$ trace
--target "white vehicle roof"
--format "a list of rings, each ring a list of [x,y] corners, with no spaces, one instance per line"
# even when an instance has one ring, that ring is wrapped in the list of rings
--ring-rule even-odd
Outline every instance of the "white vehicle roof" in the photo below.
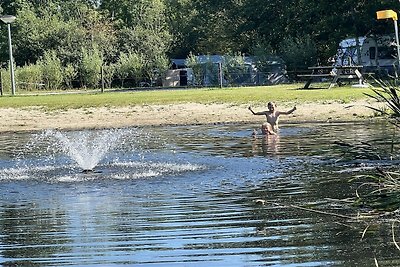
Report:
[[[355,47],[357,42],[356,43],[356,38],[348,38],[343,40],[339,43],[339,47],[342,48]],[[367,37],[359,37],[358,40],[360,47],[363,44],[366,38]]]

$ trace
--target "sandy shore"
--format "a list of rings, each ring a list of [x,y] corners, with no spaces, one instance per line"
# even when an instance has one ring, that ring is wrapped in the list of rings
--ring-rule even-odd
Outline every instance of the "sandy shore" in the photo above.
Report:
[[[24,109],[0,109],[0,131],[34,131],[46,129],[79,129],[112,128],[151,125],[179,125],[246,122],[261,123],[266,120],[264,116],[254,116],[248,109],[248,105],[206,104],[189,103],[173,105],[151,105],[110,108],[112,107],[46,111],[39,107],[32,107]],[[297,109],[293,114],[281,117],[281,123],[308,122],[325,122],[358,121],[371,119],[375,113],[368,106],[379,106],[363,101],[349,103],[313,103],[297,104]],[[288,110],[294,106],[289,103],[283,103],[278,106],[278,110]],[[266,105],[260,106],[252,106],[255,111],[267,110]]]

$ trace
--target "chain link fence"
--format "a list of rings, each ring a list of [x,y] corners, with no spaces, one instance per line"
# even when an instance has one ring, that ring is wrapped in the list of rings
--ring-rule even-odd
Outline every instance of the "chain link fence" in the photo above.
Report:
[[[54,81],[41,79],[39,74],[34,73],[30,73],[17,67],[16,74],[16,89],[18,93],[25,92],[64,90],[80,90],[95,89],[99,90],[118,89],[156,89],[180,87],[223,87],[254,86],[271,85],[285,83],[289,83],[290,80],[285,69],[280,67],[266,72],[259,71],[254,68],[246,68],[227,71],[221,64],[216,64],[211,68],[204,68],[195,70],[191,68],[174,69],[168,70],[163,74],[155,73],[152,78],[141,76],[129,76],[125,78],[118,78],[116,75],[109,77],[103,69],[99,75],[99,79],[96,86],[89,87],[85,86],[83,79],[78,79],[60,80]],[[11,81],[9,69],[0,69],[0,76],[1,80],[0,85],[1,93],[7,94],[11,92]]]

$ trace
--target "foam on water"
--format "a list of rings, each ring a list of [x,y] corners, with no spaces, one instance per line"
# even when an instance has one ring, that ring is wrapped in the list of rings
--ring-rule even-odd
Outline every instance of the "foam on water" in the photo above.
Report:
[[[108,164],[99,165],[99,172],[94,172],[82,173],[80,170],[71,165],[57,167],[57,166],[35,166],[24,168],[9,168],[0,170],[0,181],[13,180],[33,180],[53,182],[77,182],[97,180],[109,180],[114,179],[118,180],[135,179],[139,179],[157,177],[168,175],[177,175],[188,172],[202,171],[206,169],[204,166],[200,165],[185,163],[176,163],[154,162],[150,163],[144,162],[117,162]]]
[[[145,160],[140,153],[147,153],[144,148],[148,141],[155,138],[139,129],[130,128],[128,129],[113,129],[93,131],[70,131],[64,132],[56,130],[47,130],[37,134],[33,134],[30,141],[26,145],[25,154],[18,155],[17,164],[10,163],[10,167],[0,168],[0,180],[33,180],[51,182],[73,182],[116,179],[120,180],[159,177],[163,175],[173,175],[188,172],[197,171],[206,169],[203,165],[197,164],[174,162],[169,158],[167,163],[164,159]]]
[[[55,149],[63,152],[78,164],[78,166],[84,170],[93,170],[106,155],[109,152],[119,145],[123,144],[124,138],[129,135],[132,135],[133,132],[125,129],[114,129],[110,130],[104,130],[100,132],[87,131],[79,132],[74,132],[69,134],[60,132],[61,131],[49,130],[42,135],[51,139],[55,142],[53,144]]]

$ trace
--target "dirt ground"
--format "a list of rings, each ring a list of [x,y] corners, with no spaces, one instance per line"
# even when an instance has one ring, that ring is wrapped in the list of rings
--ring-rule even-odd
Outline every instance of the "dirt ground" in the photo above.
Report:
[[[34,131],[48,129],[80,129],[113,128],[150,125],[180,125],[246,122],[261,123],[266,120],[264,116],[254,116],[248,109],[248,105],[206,104],[187,103],[172,105],[151,105],[111,108],[109,107],[47,111],[39,107],[33,107],[21,109],[0,109],[0,132]],[[363,101],[348,103],[308,103],[297,105],[297,109],[292,115],[281,116],[280,123],[309,122],[332,122],[368,120],[374,117],[374,112],[369,106],[379,107],[376,103],[371,104]],[[286,111],[294,107],[289,103],[278,105],[278,110]],[[266,110],[267,106],[252,106],[254,111]]]

